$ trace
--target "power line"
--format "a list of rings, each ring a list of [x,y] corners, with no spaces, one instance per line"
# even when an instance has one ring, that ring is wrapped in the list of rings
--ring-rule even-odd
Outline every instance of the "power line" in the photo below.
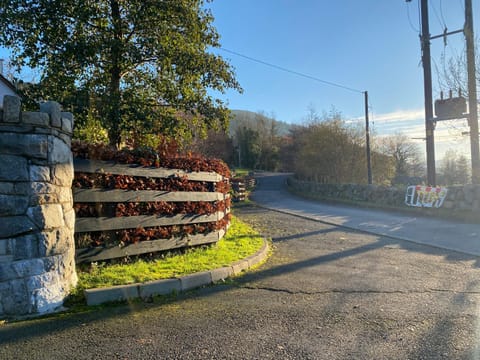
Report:
[[[435,15],[437,19],[441,26],[445,29],[447,28],[445,20],[443,17],[444,16],[440,17],[439,13],[435,5],[431,2],[430,3],[430,7],[432,8]]]
[[[407,11],[407,15],[410,26],[414,32],[418,34],[420,33],[420,29],[415,27],[411,18],[409,3],[410,2],[405,2],[406,7]]]
[[[251,61],[255,62],[292,74],[313,80],[327,85],[336,87],[353,92],[363,94],[363,91],[346,86],[332,82],[328,81],[306,74],[293,70],[289,69],[270,63],[245,55],[239,53],[222,47],[218,48],[225,52],[247,59]]]

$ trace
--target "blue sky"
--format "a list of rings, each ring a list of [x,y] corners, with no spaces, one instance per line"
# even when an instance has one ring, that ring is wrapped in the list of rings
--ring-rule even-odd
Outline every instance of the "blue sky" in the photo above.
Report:
[[[224,48],[268,63],[369,93],[371,116],[375,130],[379,135],[396,131],[406,132],[412,137],[423,137],[423,73],[419,37],[419,0],[413,0],[409,3],[403,0],[216,0],[209,4],[215,19],[215,25],[221,37],[221,43]],[[228,92],[223,98],[228,101],[231,108],[264,112],[274,115],[276,119],[292,123],[301,123],[306,116],[309,107],[313,106],[318,112],[327,111],[333,106],[348,118],[362,118],[364,114],[364,100],[362,94],[327,85],[257,63],[222,50],[218,53],[230,61],[244,90],[243,94]],[[430,31],[432,35],[442,34],[445,24],[450,31],[462,28],[464,23],[464,0],[430,0]],[[465,129],[461,120],[457,123],[439,124],[437,128],[437,142],[441,154],[448,147],[468,147],[468,138],[460,135]],[[464,51],[464,38],[461,33],[448,38],[448,43],[445,47],[442,39],[432,40],[432,66],[439,64],[442,54],[449,55]],[[473,0],[475,33],[480,36],[480,4],[478,0]],[[434,68],[434,97],[438,96],[440,90]],[[423,149],[423,140],[417,140]]]
[[[223,48],[284,68],[369,93],[372,128],[379,136],[400,130],[413,138],[424,138],[423,115],[423,75],[419,37],[419,0],[413,0],[408,3],[404,0],[215,0],[205,5],[212,10]],[[216,50],[236,68],[237,77],[244,90],[243,94],[230,91],[221,96],[232,109],[263,111],[279,120],[291,123],[302,123],[310,106],[320,113],[335,107],[347,118],[363,121],[364,103],[363,94],[325,84],[263,65],[225,51]],[[450,31],[462,28],[464,23],[464,0],[429,0],[431,35],[441,34],[446,25]],[[469,138],[460,134],[468,130],[464,121],[438,123],[436,132],[437,160],[448,147],[467,153],[469,148]],[[434,70],[434,91],[437,98],[440,90],[436,80],[435,63],[439,64],[442,54],[449,55],[464,51],[464,37],[460,34],[449,37],[447,47],[441,39],[432,41],[432,58]],[[475,33],[480,39],[480,0],[473,0]],[[0,48],[0,57],[8,60],[8,51]],[[32,73],[25,73],[26,81],[32,81]],[[424,149],[423,140],[415,140]]]

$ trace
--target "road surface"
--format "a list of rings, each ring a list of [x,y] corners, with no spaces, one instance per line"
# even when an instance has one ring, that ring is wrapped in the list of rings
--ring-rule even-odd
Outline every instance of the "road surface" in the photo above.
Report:
[[[266,263],[256,270],[227,282],[170,298],[94,309],[80,313],[0,325],[0,359],[275,359],[480,359],[480,270],[477,256],[378,235],[370,234],[256,206],[244,206],[235,210],[236,216],[251,224],[273,241],[273,253]],[[280,187],[282,180],[277,177],[263,178],[254,199],[270,207],[281,196],[284,202],[287,196]],[[324,212],[315,216],[338,218],[350,227],[354,216],[330,214]],[[300,200],[289,197],[291,206],[300,204]],[[313,203],[308,208],[295,210],[311,214]],[[378,220],[367,217],[361,224]]]

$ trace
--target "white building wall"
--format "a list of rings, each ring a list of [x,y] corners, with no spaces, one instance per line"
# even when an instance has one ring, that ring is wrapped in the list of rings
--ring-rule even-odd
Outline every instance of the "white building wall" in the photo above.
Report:
[[[6,85],[4,83],[0,82],[0,108],[3,107],[3,99],[5,95],[9,95],[18,96],[13,90]]]

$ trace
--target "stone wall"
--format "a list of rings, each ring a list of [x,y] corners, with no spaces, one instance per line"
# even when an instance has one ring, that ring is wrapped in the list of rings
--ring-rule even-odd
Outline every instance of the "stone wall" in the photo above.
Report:
[[[351,184],[324,184],[313,182],[298,180],[294,178],[288,178],[288,186],[295,192],[302,193],[321,199],[368,202],[381,205],[396,206],[407,206],[404,204],[406,188],[399,188],[373,185]]]
[[[299,180],[292,177],[288,179],[288,184],[292,191],[304,194],[308,196],[320,199],[341,200],[349,201],[366,202],[374,204],[406,208],[405,201],[406,187],[390,187],[371,185],[345,184],[324,184]],[[447,186],[448,191],[446,198],[443,204],[442,209],[452,212],[478,212],[480,209],[480,185],[467,184],[465,185]]]
[[[468,211],[477,212],[480,210],[480,184],[469,184],[463,185],[449,186],[446,198],[443,205],[443,208],[448,209],[464,211]]]
[[[71,140],[73,125],[73,117],[71,113],[61,112],[60,105],[54,102],[45,102],[40,105],[40,112],[21,112],[21,103],[19,97],[5,96],[0,116],[0,317],[30,314],[40,314],[58,310],[62,305],[64,299],[77,281],[74,258],[74,242],[73,238],[75,217],[73,209],[71,185],[73,178],[73,165],[71,149]]]

